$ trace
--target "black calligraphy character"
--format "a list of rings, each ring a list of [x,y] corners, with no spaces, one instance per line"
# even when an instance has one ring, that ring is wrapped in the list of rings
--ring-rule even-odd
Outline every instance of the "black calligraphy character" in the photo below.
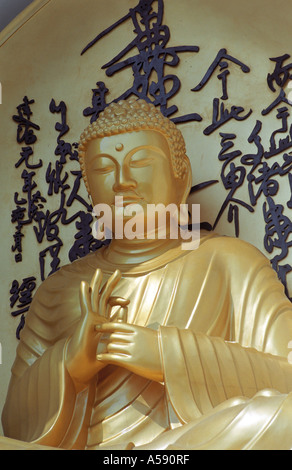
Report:
[[[17,280],[13,280],[12,286],[10,290],[11,297],[10,298],[10,308],[13,308],[18,301],[17,309],[10,313],[14,317],[21,315],[21,319],[16,333],[18,340],[20,332],[24,325],[25,318],[25,314],[29,309],[29,307],[32,301],[32,294],[36,286],[36,277],[30,277],[23,279],[21,286]]]
[[[223,102],[220,105],[220,111],[219,108],[219,99],[215,98],[213,101],[213,111],[212,124],[205,128],[203,132],[205,135],[209,135],[215,130],[230,120],[233,119],[240,121],[247,119],[251,115],[252,109],[244,115],[241,114],[244,112],[244,108],[239,106],[232,106],[230,112],[227,108],[226,110]]]
[[[61,101],[58,106],[53,98],[49,107],[51,113],[61,113],[61,122],[57,122],[55,126],[55,130],[59,132],[57,139],[57,145],[55,151],[55,155],[60,157],[60,163],[65,164],[67,160],[66,159],[67,155],[69,155],[70,160],[78,160],[78,154],[77,150],[72,150],[72,146],[77,147],[78,144],[74,143],[75,144],[70,144],[69,142],[65,142],[62,138],[65,134],[67,134],[69,130],[69,126],[67,123],[67,107],[64,101]]]
[[[270,58],[271,61],[275,62],[275,66],[274,70],[270,75],[270,72],[267,76],[267,82],[270,89],[271,89],[274,93],[276,90],[274,86],[274,82],[281,88],[283,88],[288,80],[292,79],[292,74],[290,74],[290,70],[292,69],[292,63],[291,63],[287,65],[283,65],[283,62],[291,57],[288,53],[283,55],[275,58]]]
[[[241,158],[241,162],[245,165],[251,166],[251,169],[247,176],[250,201],[254,207],[262,193],[265,197],[277,195],[279,184],[277,180],[273,179],[276,175],[283,176],[290,173],[292,166],[291,167],[292,158],[290,154],[283,154],[283,163],[281,166],[278,161],[273,163],[271,167],[268,164],[264,159],[267,153],[264,150],[259,133],[262,127],[262,122],[258,120],[248,140],[249,143],[254,143],[259,151],[255,154],[246,154]],[[255,185],[259,185],[258,189],[255,192]],[[256,176],[255,171],[257,170],[258,175]]]
[[[42,282],[46,277],[45,268],[45,259],[48,252],[52,259],[50,263],[51,270],[48,274],[48,276],[56,272],[59,268],[60,262],[59,253],[63,243],[60,237],[60,231],[58,225],[59,221],[63,215],[64,209],[62,203],[59,209],[51,213],[48,212],[46,215],[45,222],[40,233],[37,234],[37,236],[42,237],[45,233],[47,241],[54,242],[54,244],[46,248],[39,253],[39,257],[41,278]]]
[[[40,130],[40,127],[34,123],[30,119],[31,115],[33,114],[31,110],[30,105],[34,103],[34,100],[29,100],[26,95],[23,99],[23,103],[17,107],[18,115],[13,115],[13,120],[18,123],[17,134],[17,142],[20,143],[25,142],[26,145],[31,145],[36,142],[37,138],[34,134],[34,130]]]
[[[22,233],[22,228],[25,223],[25,216],[26,208],[21,206],[26,203],[25,199],[18,200],[18,193],[15,193],[14,200],[16,204],[16,208],[12,210],[11,217],[11,222],[16,225],[16,230],[13,236],[14,240],[14,244],[11,248],[13,252],[17,252],[15,255],[15,260],[17,263],[22,261],[22,239],[24,235]]]
[[[166,47],[170,37],[169,27],[162,24],[164,7],[163,0],[140,0],[136,7],[130,9],[129,13],[101,33],[85,47],[81,54],[83,54],[107,34],[126,20],[131,19],[133,23],[136,36],[120,53],[102,67],[106,72],[107,76],[112,76],[116,73],[128,67],[132,67],[134,80],[132,86],[113,101],[125,99],[132,95],[136,96],[154,104],[156,106],[160,106],[160,110],[165,116],[170,118],[178,109],[175,105],[168,107],[169,100],[176,94],[180,87],[180,81],[176,75],[172,74],[165,75],[165,66],[174,67],[179,63],[178,53],[183,52],[198,52],[199,48],[196,46],[188,46]],[[196,113],[192,113],[178,118],[173,118],[174,122],[200,121],[201,117]],[[138,54],[122,60],[133,48],[138,48]],[[153,4],[157,4],[157,11],[153,9]],[[86,113],[91,113],[90,108],[86,108]]]
[[[251,201],[254,206],[256,202],[261,194],[263,193],[265,197],[271,196],[275,196],[277,193],[279,188],[279,184],[277,180],[270,178],[279,172],[275,172],[270,168],[266,161],[263,161],[260,168],[258,171],[261,176],[255,177],[257,176],[249,174],[250,193]],[[259,188],[256,194],[251,189],[254,184],[260,184]]]
[[[32,218],[31,214],[32,212],[30,207],[33,196],[33,191],[37,186],[37,185],[34,180],[33,182],[33,177],[35,176],[35,172],[28,172],[27,170],[23,170],[21,177],[23,178],[24,182],[22,189],[24,193],[27,193],[28,210],[28,214],[29,218],[26,223],[28,223],[32,222]]]
[[[277,116],[276,114],[277,119],[281,120],[281,127],[272,132],[270,139],[270,150],[265,152],[265,158],[269,158],[283,152],[292,147],[292,125],[290,125],[289,132],[284,138],[279,139],[278,145],[275,138],[277,134],[284,134],[288,132],[288,118],[290,117],[290,113],[286,106],[278,109]]]
[[[264,116],[268,114],[275,108],[279,106],[283,103],[290,105],[291,105],[291,101],[286,97],[286,94],[284,90],[282,88],[278,96],[266,109],[262,110],[261,114]]]
[[[14,244],[11,248],[13,252],[17,251],[16,255],[15,256],[15,262],[17,263],[22,261],[22,237],[24,236],[20,229],[17,229],[13,236],[14,240]]]
[[[279,95],[266,109],[262,110],[262,115],[266,115],[272,111],[275,108],[279,106],[283,103],[287,105],[291,106],[291,102],[286,96],[284,89],[283,89],[288,81],[292,79],[292,74],[289,73],[292,68],[292,63],[283,66],[283,62],[291,57],[288,53],[283,55],[275,58],[270,58],[271,61],[275,62],[275,67],[273,72],[267,75],[267,82],[270,89],[274,92],[276,92],[275,84],[280,88]]]
[[[42,160],[39,160],[39,163],[35,164],[30,164],[29,161],[29,157],[33,155],[34,152],[30,146],[26,147],[22,147],[22,152],[20,153],[21,157],[15,165],[16,168],[18,168],[24,161],[25,163],[26,168],[30,169],[34,169],[42,167],[43,163],[42,164]]]
[[[93,218],[91,214],[83,212],[80,212],[80,221],[76,221],[76,228],[79,230],[75,236],[75,242],[69,252],[69,258],[71,262],[86,255],[91,251],[95,251],[102,246],[102,242],[94,238],[92,234],[91,225]]]
[[[79,170],[74,170],[76,171],[71,171],[71,174],[76,177],[75,178],[72,190],[67,200],[67,207],[69,207],[73,204],[74,200],[78,201],[90,212],[93,210],[92,205],[83,198],[79,193],[80,185],[82,178],[82,172]]]
[[[282,266],[278,264],[288,256],[289,249],[292,245],[292,241],[289,240],[292,232],[292,223],[287,216],[283,215],[283,206],[279,204],[275,204],[274,200],[269,196],[263,206],[263,212],[266,225],[264,243],[265,248],[270,254],[276,249],[280,250],[279,254],[275,255],[271,261],[273,267],[277,273],[285,288],[286,294],[289,298],[287,287],[286,275],[292,270],[292,267],[286,264]]]
[[[246,65],[237,59],[227,54],[226,49],[221,49],[207,71],[203,78],[198,85],[190,91],[200,91],[204,87],[211,77],[217,68],[219,68],[219,75],[216,77],[221,80],[222,86],[222,93],[221,100],[228,100],[227,81],[227,76],[231,73],[228,69],[228,61],[232,62],[241,67],[242,72],[246,73],[250,72],[250,68]]]
[[[264,154],[264,148],[261,142],[261,138],[260,133],[262,129],[262,122],[258,120],[257,120],[255,125],[249,137],[248,136],[248,141],[249,143],[253,143],[256,145],[257,149],[257,153],[255,154],[245,154],[241,159],[241,163],[252,167],[250,171],[251,174],[257,167],[261,162]]]
[[[41,280],[43,281],[45,280],[47,276],[49,276],[58,270],[60,266],[59,267],[60,263],[59,253],[63,243],[61,242],[62,243],[57,243],[46,248],[39,253],[39,260],[40,270]],[[50,265],[51,271],[48,273],[46,273],[45,268],[45,259],[48,252],[51,257],[51,260]]]
[[[255,144],[257,149],[257,153],[247,153],[241,157],[241,163],[246,166],[250,166],[251,168],[247,176],[249,196],[251,204],[255,206],[260,193],[258,192],[256,196],[254,191],[253,184],[256,178],[255,179],[254,173],[261,164],[264,156],[264,148],[261,142],[261,138],[260,133],[262,129],[262,121],[257,120],[252,132],[248,138],[248,142],[252,144],[253,143]]]
[[[59,190],[64,191],[70,188],[69,184],[65,184],[66,181],[68,177],[68,173],[66,171],[65,174],[62,179],[61,174],[63,170],[63,165],[60,161],[56,161],[55,164],[55,169],[51,169],[52,165],[50,161],[46,173],[46,181],[49,185],[48,191],[48,195],[52,195],[53,193],[58,194]]]
[[[222,87],[222,93],[221,100],[228,100],[227,77],[230,73],[228,69],[229,63],[227,62],[232,62],[239,66],[244,73],[250,72],[250,68],[237,59],[227,54],[226,49],[221,49],[218,53],[215,59],[198,85],[191,90],[195,92],[199,91],[204,87],[218,67],[220,72],[217,78],[221,81]],[[240,106],[232,106],[229,111],[223,102],[220,103],[220,98],[213,98],[213,107],[212,124],[205,128],[203,132],[205,135],[209,135],[224,124],[230,120],[233,119],[240,121],[247,119],[251,114],[253,110],[249,110],[246,114],[241,114],[244,112],[244,108]]]
[[[29,202],[28,214],[30,220],[36,220],[37,214],[42,211],[39,210],[44,208],[44,204],[47,200],[41,195],[40,191],[36,191],[34,194],[33,193]]]
[[[24,220],[24,216],[26,209],[23,207],[17,206],[16,209],[13,210],[11,214],[11,221],[12,223],[16,223],[17,222],[20,227],[22,224],[23,218]]]
[[[235,150],[229,151],[235,146],[233,141],[236,137],[235,134],[220,133],[221,139],[221,150],[218,156],[219,160],[223,162],[221,173],[221,179],[226,190],[229,191],[227,196],[220,209],[212,229],[214,230],[227,206],[229,205],[228,216],[228,222],[234,222],[236,238],[239,236],[239,215],[238,204],[250,211],[251,212],[255,211],[252,207],[240,199],[234,197],[235,194],[239,187],[241,187],[245,179],[246,172],[244,166],[235,166],[234,160],[241,155],[241,150]]]
[[[67,112],[67,107],[64,101],[61,101],[58,106],[53,98],[49,104],[49,109],[51,113],[61,113],[61,123],[57,122],[55,125],[55,130],[60,133],[57,139],[59,141],[63,135],[64,136],[69,130],[69,126],[67,124],[67,118],[66,120]]]
[[[86,116],[92,116],[90,122],[92,123],[97,120],[98,116],[99,116],[100,112],[104,110],[106,106],[106,94],[110,91],[106,87],[104,83],[105,82],[96,82],[97,88],[91,90],[93,94],[92,99],[92,107],[88,107],[83,111],[83,115]]]

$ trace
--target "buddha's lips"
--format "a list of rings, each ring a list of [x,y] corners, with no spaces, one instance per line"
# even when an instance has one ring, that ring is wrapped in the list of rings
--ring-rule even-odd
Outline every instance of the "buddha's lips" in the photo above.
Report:
[[[132,204],[136,204],[143,200],[144,199],[139,196],[134,194],[132,195],[124,196],[115,196],[115,201],[113,205],[116,207],[123,207],[126,205]]]

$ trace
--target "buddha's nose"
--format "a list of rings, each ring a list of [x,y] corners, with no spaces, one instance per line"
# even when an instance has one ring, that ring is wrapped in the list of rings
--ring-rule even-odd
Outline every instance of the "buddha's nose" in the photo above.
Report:
[[[125,191],[131,189],[135,189],[137,186],[137,182],[132,178],[130,173],[128,167],[122,166],[116,171],[116,176],[114,185],[113,186],[113,190],[116,192]]]

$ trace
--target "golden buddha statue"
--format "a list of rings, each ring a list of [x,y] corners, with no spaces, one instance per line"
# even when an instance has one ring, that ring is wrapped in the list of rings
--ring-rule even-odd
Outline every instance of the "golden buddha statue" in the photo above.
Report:
[[[115,220],[113,216],[113,238],[110,244],[93,253],[62,268],[43,282],[33,299],[19,343],[2,419],[5,436],[30,444],[69,449],[290,449],[292,445],[291,419],[292,415],[292,367],[288,361],[288,344],[292,337],[292,307],[270,263],[257,249],[242,241],[208,232],[201,232],[199,248],[192,250],[182,250],[182,239],[161,238],[156,234],[150,238],[140,236],[130,240],[125,237],[115,237]],[[139,203],[143,209],[150,204],[185,204],[191,185],[191,170],[181,132],[152,105],[141,100],[130,100],[108,105],[97,121],[89,126],[81,136],[79,154],[84,180],[93,204],[105,203],[116,213],[115,196],[123,197],[122,212],[131,204]]]

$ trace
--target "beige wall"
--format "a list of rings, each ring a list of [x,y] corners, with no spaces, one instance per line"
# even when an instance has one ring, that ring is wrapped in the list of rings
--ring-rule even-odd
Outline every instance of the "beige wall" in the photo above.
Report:
[[[57,134],[54,127],[58,117],[49,113],[49,103],[53,97],[57,103],[63,99],[67,105],[70,131],[65,138],[71,142],[77,141],[80,134],[89,121],[82,113],[84,108],[91,105],[91,90],[98,81],[104,81],[110,90],[108,101],[125,91],[132,82],[132,73],[130,68],[108,78],[101,67],[133,40],[133,26],[129,20],[104,38],[84,55],[80,55],[81,50],[99,33],[119,19],[139,2],[132,0],[37,0],[0,34],[0,80],[2,84],[2,102],[0,106],[1,172],[1,223],[0,228],[1,250],[1,281],[0,342],[2,346],[2,364],[0,368],[0,411],[4,402],[17,341],[14,334],[19,320],[10,316],[9,291],[13,280],[34,275],[40,283],[38,255],[40,246],[36,243],[31,224],[23,230],[23,263],[15,263],[11,249],[15,228],[10,221],[10,213],[15,207],[12,196],[22,188],[21,170],[13,167],[19,158],[20,148],[16,141],[16,124],[11,118],[25,95],[34,100],[33,118],[40,128],[34,150],[34,164],[42,158],[44,166],[36,172],[35,179],[42,194],[46,193],[45,171],[50,161],[54,163]],[[176,73],[181,81],[181,90],[171,101],[179,107],[179,114],[199,112],[204,121],[179,125],[186,139],[187,150],[193,169],[193,184],[219,178],[219,183],[197,193],[190,201],[201,203],[202,219],[213,223],[228,193],[220,179],[221,164],[218,159],[220,148],[220,132],[237,134],[234,149],[240,149],[244,153],[256,153],[256,147],[246,142],[257,120],[262,120],[262,143],[267,151],[271,133],[281,125],[274,111],[264,118],[260,112],[278,96],[267,87],[266,76],[274,68],[269,58],[291,52],[292,5],[285,0],[165,0],[163,24],[169,25],[171,36],[168,46],[199,45],[200,53],[179,53],[180,63],[177,69],[170,69],[169,73]],[[221,96],[220,82],[215,75],[199,93],[189,91],[197,85],[221,48],[250,67],[250,73],[243,74],[233,63],[228,83],[229,98],[225,106],[242,106],[246,112],[251,108],[254,112],[247,120],[240,122],[232,120],[208,137],[203,134],[205,127],[212,122],[212,99]],[[262,244],[266,229],[261,209],[265,199],[260,197],[253,214],[240,207],[240,238],[249,241],[271,258],[276,252],[269,255]],[[288,176],[278,178],[280,190],[274,201],[285,206],[285,214],[289,217],[289,210],[285,205],[291,196]],[[61,253],[62,263],[68,262],[67,252],[76,231],[74,225],[62,227],[63,248]],[[234,225],[227,222],[227,211],[225,211],[217,228],[220,233],[234,236]],[[247,181],[234,196],[248,203]],[[60,199],[52,197],[45,206],[53,211]],[[268,162],[283,162],[283,152]],[[79,169],[75,163],[66,166],[66,171]],[[292,295],[292,281],[288,278],[289,290]],[[80,210],[77,202],[71,210]],[[291,252],[285,262],[291,264]],[[84,187],[80,193],[86,198]]]
[[[0,31],[2,31],[14,18],[30,4],[34,0],[1,0],[0,3]]]

